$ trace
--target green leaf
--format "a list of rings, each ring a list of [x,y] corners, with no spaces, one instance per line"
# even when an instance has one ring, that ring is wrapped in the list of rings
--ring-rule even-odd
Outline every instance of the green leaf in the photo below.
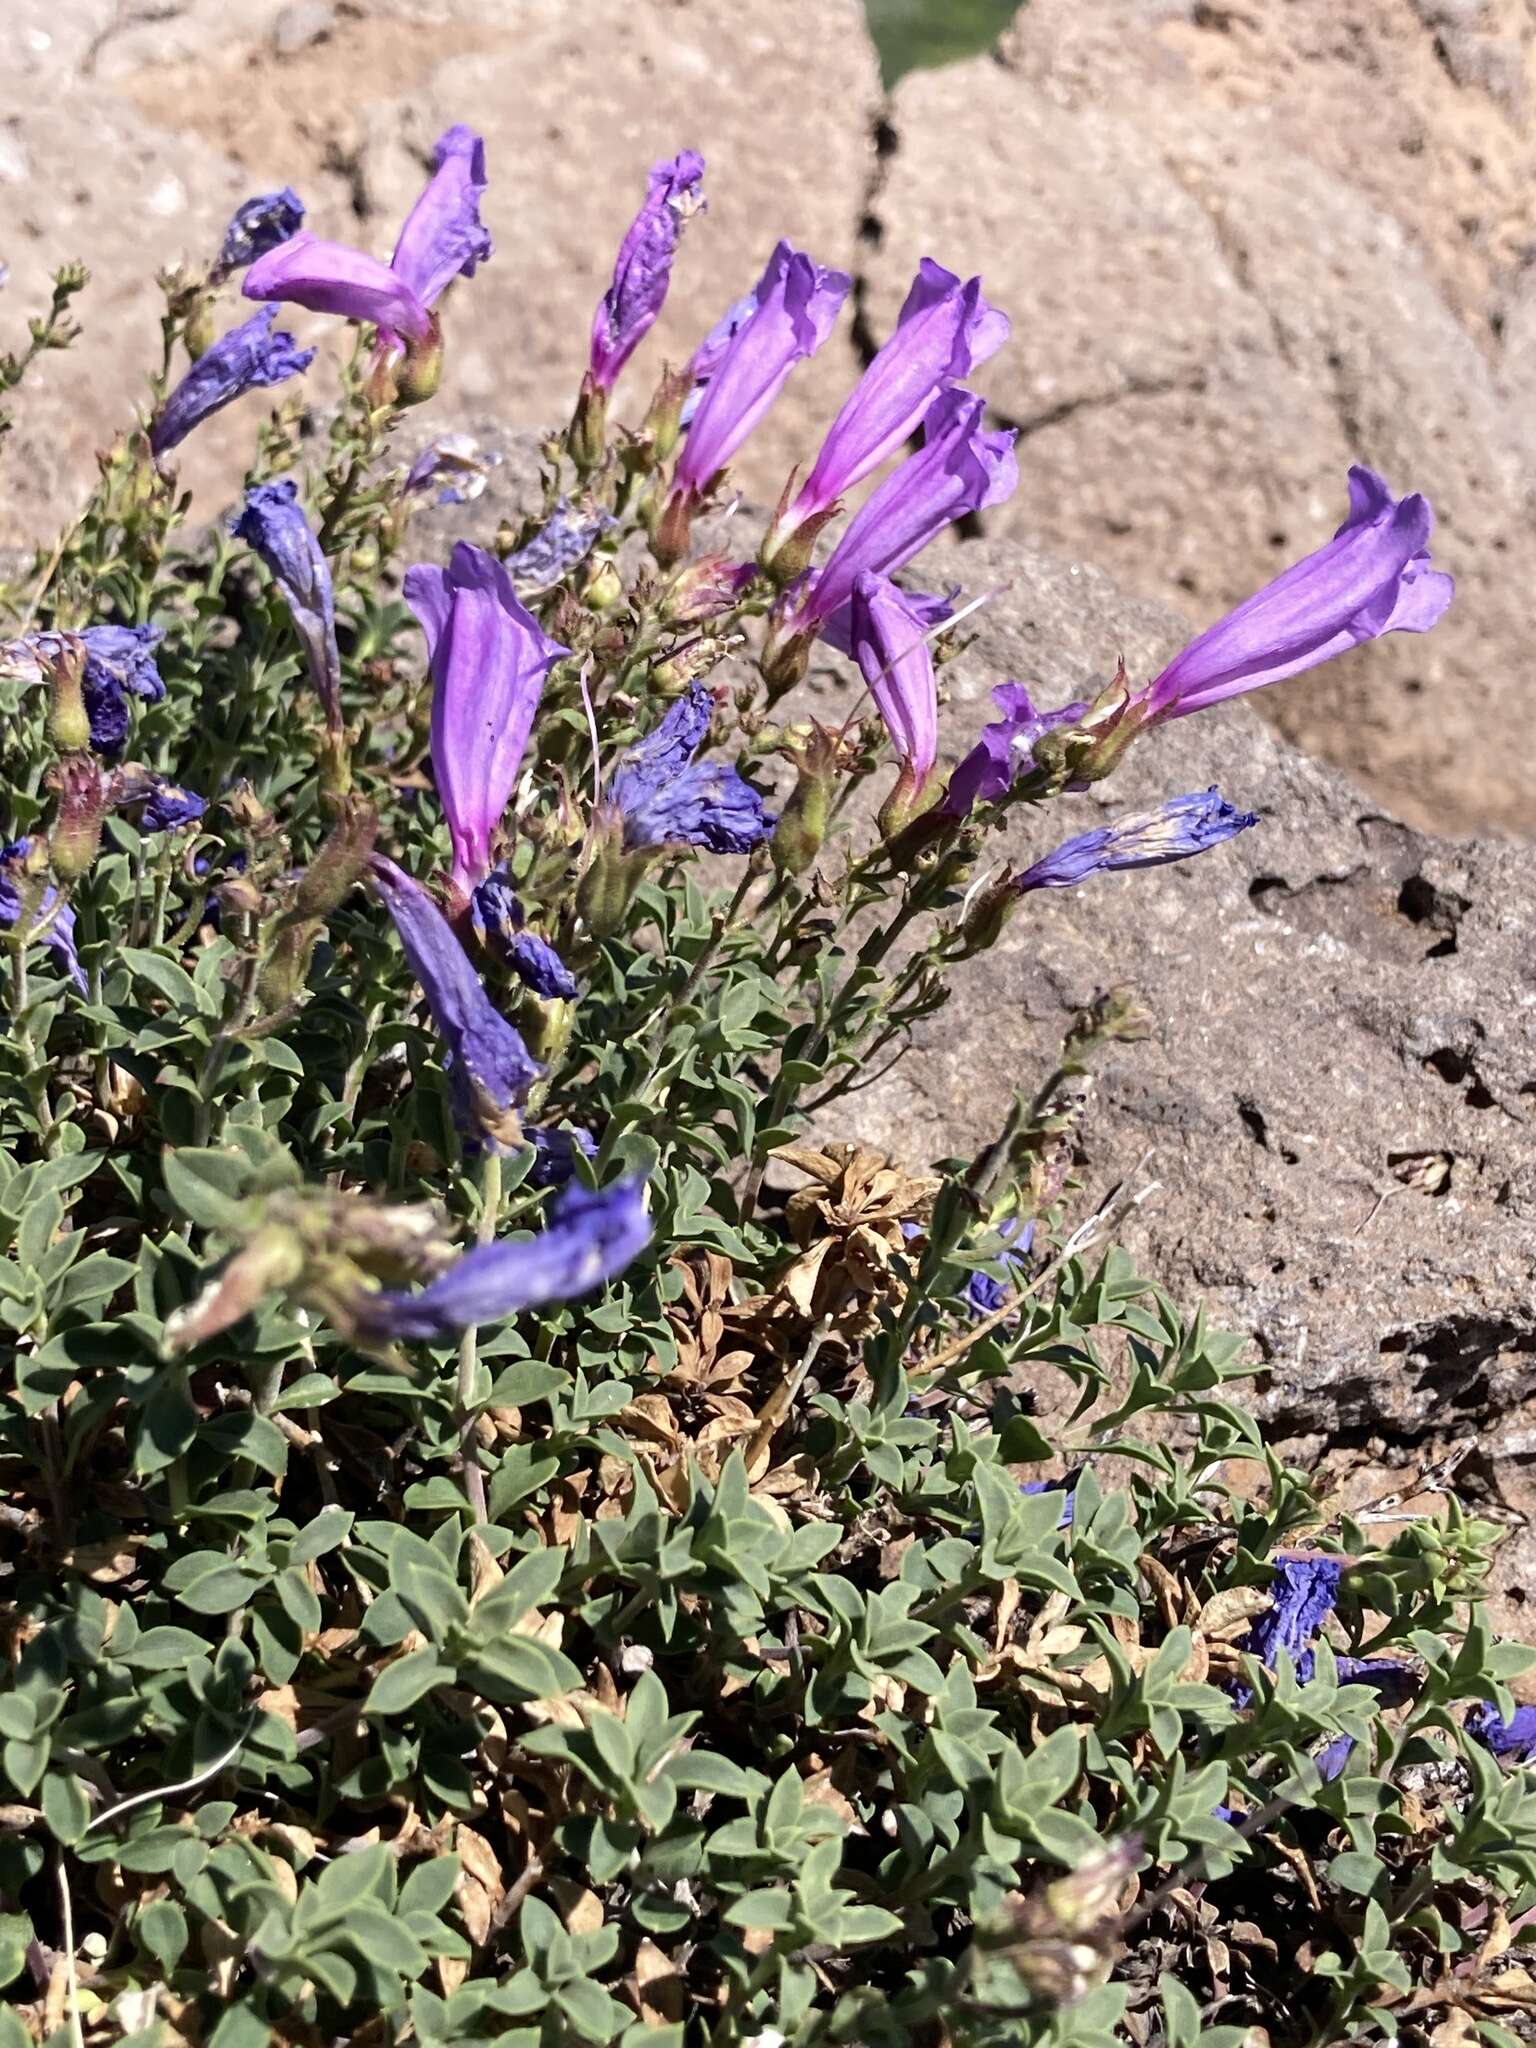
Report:
[[[864,0],[867,28],[879,58],[882,87],[889,93],[910,71],[937,67],[981,54],[992,47],[1012,23],[1022,0]]]
[[[9,1985],[18,1977],[25,1963],[26,1950],[33,1938],[33,1929],[30,1919],[24,1914],[0,1913],[0,1990]]]
[[[167,1147],[162,1159],[162,1171],[168,1193],[186,1219],[200,1227],[235,1235],[248,1223],[250,1211],[247,1199],[253,1177],[251,1161],[237,1148],[199,1150]]]
[[[118,947],[112,957],[127,968],[136,980],[164,998],[181,1015],[216,1017],[219,1006],[212,993],[198,987],[184,969],[161,953],[138,947]]]
[[[364,1707],[364,1713],[371,1716],[403,1714],[439,1685],[451,1682],[454,1676],[453,1667],[445,1663],[432,1648],[423,1648],[412,1652],[386,1666],[374,1682]]]
[[[41,1803],[46,1823],[56,1839],[66,1845],[73,1845],[80,1840],[89,1825],[91,1814],[90,1802],[79,1780],[66,1772],[49,1772],[42,1784]]]

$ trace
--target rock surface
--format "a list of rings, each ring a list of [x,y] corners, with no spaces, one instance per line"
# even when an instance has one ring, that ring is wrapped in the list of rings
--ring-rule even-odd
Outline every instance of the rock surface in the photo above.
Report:
[[[1243,705],[1175,722],[1138,744],[1108,786],[1049,807],[1008,850],[1033,854],[1112,815],[1211,784],[1262,818],[1260,827],[1197,860],[1030,897],[993,951],[959,970],[955,997],[891,1077],[857,1098],[860,1132],[918,1159],[979,1142],[998,1126],[1012,1086],[1040,1074],[1071,1015],[1101,989],[1129,980],[1149,999],[1159,1024],[1151,1043],[1119,1049],[1103,1068],[1081,1151],[1088,1187],[1102,1193],[1148,1150],[1160,1193],[1138,1212],[1126,1241],[1179,1300],[1205,1299],[1224,1325],[1251,1334],[1267,1362],[1262,1406],[1283,1432],[1357,1444],[1377,1434],[1397,1445],[1475,1429],[1490,1452],[1531,1430],[1519,1406],[1536,1391],[1536,871],[1530,851],[1487,840],[1451,845],[1394,820],[1338,773],[1301,755]],[[1133,673],[1156,670],[1187,634],[1176,616],[1126,597],[1100,573],[991,540],[932,549],[923,571],[999,593],[974,621],[976,642],[950,669],[945,743],[957,752],[985,719],[990,684],[1017,675],[1055,704],[1106,678],[1122,651]],[[1419,1194],[1400,1177],[1420,1155],[1450,1158],[1444,1191]]]

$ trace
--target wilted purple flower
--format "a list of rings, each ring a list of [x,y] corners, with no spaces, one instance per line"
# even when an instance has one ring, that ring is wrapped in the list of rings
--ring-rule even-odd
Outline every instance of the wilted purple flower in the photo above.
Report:
[[[507,943],[504,956],[513,971],[530,991],[548,1000],[574,1000],[578,994],[578,984],[552,945],[532,931],[523,931],[514,935]]]
[[[114,771],[109,788],[109,800],[114,808],[128,811],[142,832],[155,832],[173,830],[201,819],[207,810],[207,799],[152,772],[132,766]]]
[[[615,522],[603,511],[572,511],[567,500],[561,496],[545,525],[521,548],[505,557],[503,565],[517,588],[531,595],[553,588],[586,556],[602,533]]]
[[[516,594],[505,565],[484,550],[462,542],[455,546],[447,570],[419,564],[405,574],[404,594],[426,633],[434,685],[431,722],[431,750],[435,778],[453,842],[452,878],[455,890],[466,899],[491,869],[490,845],[515,785],[546,674],[569,650],[548,638]]]
[[[491,469],[502,460],[498,453],[481,449],[470,434],[448,432],[427,446],[413,463],[402,486],[406,495],[436,489],[435,503],[440,506],[470,503],[481,497]]]
[[[552,945],[525,927],[521,906],[512,888],[505,864],[500,864],[474,888],[470,900],[472,921],[478,936],[513,970],[528,989],[548,1000],[574,1000],[579,992],[577,983]]]
[[[1021,894],[1034,889],[1071,887],[1097,873],[1156,866],[1192,857],[1258,823],[1258,813],[1240,813],[1213,788],[1168,800],[1153,811],[1133,815],[1070,839],[1018,876],[1013,885]]]
[[[623,817],[623,845],[628,852],[671,845],[690,845],[721,853],[746,853],[771,834],[775,822],[757,792],[728,764],[693,759],[707,737],[715,703],[713,690],[697,681],[674,704],[655,730],[620,757],[608,784],[607,798]]]
[[[705,395],[694,414],[675,471],[674,494],[698,500],[770,408],[795,364],[814,353],[828,337],[851,284],[847,274],[823,268],[783,241],[775,249],[753,294],[753,310],[726,344],[711,371]]]
[[[686,149],[672,160],[655,165],[650,173],[647,197],[621,243],[611,285],[595,312],[591,338],[590,372],[597,389],[610,392],[626,362],[658,316],[666,298],[675,251],[684,226],[705,204],[701,190],[705,162],[696,152]]]
[[[894,582],[865,571],[854,582],[851,621],[853,654],[902,764],[901,778],[881,817],[887,830],[917,802],[933,770],[938,747],[937,686],[924,624]]]
[[[201,422],[250,389],[271,387],[307,370],[316,351],[298,348],[291,333],[274,329],[277,307],[268,305],[224,335],[201,356],[167,398],[149,428],[150,448],[157,459],[178,446]]]
[[[1420,1681],[1412,1668],[1393,1658],[1353,1658],[1340,1656],[1335,1659],[1336,1674],[1340,1684],[1364,1684],[1376,1692],[1383,1705],[1389,1707],[1402,1705],[1416,1693]],[[1341,1774],[1356,1745],[1349,1735],[1340,1735],[1333,1738],[1314,1753],[1313,1760],[1323,1781],[1330,1782]]]
[[[375,854],[370,863],[371,881],[394,920],[403,948],[445,1044],[456,1120],[468,1143],[504,1150],[522,1141],[515,1109],[544,1070],[530,1056],[520,1034],[494,1007],[454,933],[425,890],[388,859]]]
[[[300,230],[305,214],[304,204],[291,188],[285,187],[280,191],[252,197],[238,207],[227,228],[215,267],[215,275],[225,275],[249,265],[259,257],[288,240]]]
[[[811,473],[791,505],[777,517],[764,544],[764,560],[771,559],[792,534],[829,512],[843,493],[874,471],[911,436],[940,392],[959,383],[1000,348],[1011,332],[1007,317],[983,300],[979,276],[965,282],[931,259],[923,258],[900,314],[895,331],[875,356],[834,421]]]
[[[983,431],[984,402],[960,388],[942,392],[925,416],[923,445],[874,491],[847,527],[823,570],[814,576],[788,616],[788,628],[796,633],[816,633],[849,605],[857,575],[866,570],[891,576],[957,519],[1005,500],[1017,486],[1018,473],[1013,451],[1015,430]]]
[[[296,483],[289,477],[253,488],[241,513],[231,522],[231,531],[256,550],[283,592],[304,648],[310,680],[332,729],[343,723],[340,689],[340,658],[336,640],[333,586],[328,563],[299,503]]]
[[[1020,1491],[1029,1496],[1060,1490],[1063,1482],[1048,1480],[1021,1482]],[[1067,1487],[1057,1527],[1064,1528],[1071,1526],[1075,1510],[1075,1488]]]
[[[1002,1308],[1012,1293],[1012,1287],[980,1269],[971,1274],[966,1290],[966,1301],[979,1316],[991,1314]],[[999,1233],[1004,1245],[998,1256],[999,1262],[1012,1271],[1020,1266],[1031,1248],[1035,1229],[1034,1221],[1015,1218],[1007,1220]]]
[[[578,1126],[556,1128],[538,1127],[525,1133],[534,1146],[535,1158],[525,1177],[524,1185],[536,1188],[563,1187],[574,1174],[578,1157],[593,1159],[599,1148],[591,1133]]]
[[[104,625],[88,627],[73,636],[52,632],[35,633],[0,650],[9,673],[25,684],[41,683],[71,638],[83,642],[86,657],[81,679],[82,698],[87,711],[92,746],[103,755],[115,755],[125,746],[129,727],[128,696],[135,696],[146,702],[161,702],[166,692],[153,652],[164,637],[163,629],[152,625],[132,626]]]
[[[548,1227],[528,1239],[498,1241],[472,1249],[424,1288],[414,1292],[383,1292],[366,1298],[359,1309],[360,1329],[376,1341],[433,1341],[449,1338],[463,1330],[554,1302],[570,1301],[593,1291],[625,1268],[647,1245],[653,1232],[645,1208],[643,1179],[634,1175],[596,1192],[573,1185],[555,1200]]]
[[[58,964],[82,995],[89,987],[75,947],[75,912],[69,904],[60,905],[58,893],[51,885],[44,889],[33,915],[31,930],[52,952]],[[24,838],[0,846],[0,924],[8,928],[16,924],[22,913],[22,891],[20,871],[31,849],[31,839]]]
[[[1037,712],[1027,688],[1012,681],[993,687],[992,698],[1003,717],[985,727],[977,743],[954,770],[939,808],[949,817],[965,818],[977,805],[997,802],[1032,765],[1034,745],[1045,732],[1078,722],[1090,708],[1085,700],[1075,701],[1053,712]]]
[[[1240,1647],[1273,1669],[1279,1651],[1285,1651],[1294,1663],[1299,1682],[1305,1685],[1311,1679],[1315,1659],[1311,1648],[1321,1628],[1336,1607],[1342,1578],[1342,1561],[1336,1558],[1292,1555],[1275,1557],[1270,1609],[1256,1617]]]
[[[1468,1734],[1502,1760],[1523,1763],[1536,1760],[1536,1706],[1526,1705],[1517,1707],[1513,1716],[1506,1720],[1491,1702],[1482,1702],[1473,1706],[1466,1714],[1464,1724]]]
[[[1381,476],[1359,465],[1349,471],[1350,514],[1331,542],[1282,574],[1187,646],[1149,686],[1142,700],[1151,719],[1181,716],[1309,669],[1354,646],[1392,631],[1427,632],[1445,612],[1455,589],[1450,576],[1431,567],[1428,545],[1434,519],[1426,499],[1416,494],[1396,501]]]
[[[431,309],[453,278],[470,274],[492,254],[492,243],[479,218],[479,204],[486,187],[483,139],[457,124],[438,138],[433,175],[403,226],[389,266],[351,247],[301,233],[260,258],[248,273],[242,288],[247,298],[285,301],[378,327],[384,348],[429,342],[435,329]]]

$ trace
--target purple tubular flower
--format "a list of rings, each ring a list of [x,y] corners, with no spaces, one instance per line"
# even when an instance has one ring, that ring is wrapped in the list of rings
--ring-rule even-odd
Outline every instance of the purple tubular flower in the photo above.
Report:
[[[259,258],[249,271],[242,288],[247,298],[284,301],[378,327],[384,347],[427,342],[433,331],[432,306],[457,274],[469,275],[493,252],[490,238],[479,219],[479,203],[486,186],[483,140],[457,124],[438,139],[434,172],[403,227],[389,266],[354,248],[301,232]]]
[[[1237,812],[1214,788],[1171,799],[1153,811],[1132,816],[1072,838],[1018,876],[1014,885],[1021,894],[1034,889],[1071,887],[1097,873],[1156,866],[1192,857],[1258,823],[1258,814]]]
[[[416,293],[385,264],[357,249],[302,232],[260,258],[248,272],[241,290],[248,299],[280,301],[378,327],[382,335],[424,342],[430,333],[431,315]]]
[[[292,334],[275,330],[276,306],[267,306],[224,335],[202,355],[168,397],[149,429],[151,451],[159,459],[180,444],[201,422],[249,390],[273,386],[307,370],[316,351],[297,348]],[[282,257],[279,250],[267,261]]]
[[[893,333],[875,356],[833,423],[810,475],[768,545],[823,512],[900,448],[927,414],[934,399],[996,353],[1011,333],[1008,318],[983,300],[979,276],[962,285],[958,277],[929,258],[923,258]]]
[[[336,640],[333,586],[328,564],[299,503],[296,483],[289,477],[253,488],[241,513],[231,522],[231,531],[254,548],[282,590],[305,650],[309,675],[330,727],[339,728],[343,721],[340,691],[340,658]]]
[[[1353,1658],[1340,1656],[1335,1659],[1336,1674],[1341,1684],[1365,1684],[1376,1691],[1383,1705],[1389,1707],[1402,1705],[1416,1693],[1420,1681],[1412,1668],[1393,1658]],[[1356,1746],[1354,1739],[1346,1734],[1333,1738],[1314,1754],[1313,1760],[1324,1782],[1330,1782],[1341,1774]]]
[[[846,273],[825,269],[783,241],[775,249],[754,292],[754,308],[727,343],[709,377],[706,393],[694,414],[675,470],[674,493],[699,498],[771,407],[795,364],[815,353],[830,333],[851,283]]]
[[[628,852],[684,844],[720,853],[746,853],[771,834],[776,820],[766,810],[759,794],[728,764],[693,760],[708,734],[715,698],[708,686],[695,681],[668,712],[657,728],[622,756],[610,779],[607,796],[623,817],[623,845]]]
[[[1523,1763],[1536,1760],[1536,1706],[1519,1706],[1507,1721],[1490,1701],[1472,1706],[1465,1717],[1464,1725],[1468,1734],[1502,1760]]]
[[[1431,567],[1428,545],[1434,519],[1426,499],[1415,494],[1396,501],[1381,476],[1358,465],[1349,471],[1350,514],[1330,542],[1282,574],[1187,646],[1150,685],[1144,700],[1153,719],[1181,716],[1309,669],[1361,643],[1393,631],[1426,632],[1440,619],[1455,591],[1451,577]]]
[[[685,225],[705,205],[702,192],[704,159],[693,150],[684,150],[672,160],[655,165],[650,173],[647,196],[621,244],[611,284],[595,312],[591,337],[590,372],[596,387],[611,391],[624,365],[657,318],[666,299],[674,255]]]
[[[1273,1669],[1279,1651],[1285,1651],[1294,1661],[1299,1682],[1305,1685],[1312,1676],[1314,1657],[1311,1647],[1323,1624],[1337,1606],[1342,1574],[1342,1562],[1334,1557],[1277,1556],[1269,1609],[1255,1619],[1240,1647]]]
[[[565,1186],[574,1174],[578,1156],[591,1160],[597,1155],[598,1146],[592,1134],[577,1125],[563,1128],[538,1127],[526,1133],[533,1146],[535,1158],[525,1177],[525,1185],[539,1189]]]
[[[597,1192],[573,1185],[556,1199],[547,1228],[528,1239],[499,1241],[471,1250],[425,1288],[414,1292],[382,1292],[367,1299],[359,1316],[364,1333],[376,1340],[435,1341],[449,1338],[470,1327],[501,1320],[526,1309],[572,1300],[588,1294],[622,1271],[649,1243],[652,1232],[644,1201],[644,1181],[637,1176],[620,1180]]]
[[[569,650],[547,637],[517,596],[505,565],[483,550],[463,542],[455,546],[447,570],[419,564],[405,574],[404,594],[426,633],[434,684],[431,723],[431,751],[438,792],[448,819],[453,846],[452,881],[466,899],[491,870],[490,846],[515,785],[546,674]]]
[[[977,805],[997,802],[1032,765],[1034,745],[1043,734],[1058,727],[1077,723],[1090,708],[1085,700],[1073,702],[1053,712],[1038,712],[1026,687],[1010,681],[992,689],[994,703],[1004,716],[984,729],[978,741],[953,772],[939,808],[949,817],[965,818]]]
[[[966,1300],[971,1309],[982,1316],[994,1313],[1003,1306],[1011,1291],[1010,1285],[981,1270],[971,1274],[966,1290]],[[1008,1221],[999,1233],[1003,1240],[1003,1248],[998,1256],[999,1262],[1012,1272],[1021,1265],[1032,1245],[1035,1227],[1033,1220],[1023,1221],[1015,1217]]]
[[[790,623],[797,632],[819,631],[849,604],[857,577],[864,570],[889,575],[916,556],[953,521],[1007,499],[1017,486],[1018,473],[1013,451],[1015,431],[985,432],[983,400],[959,388],[941,392],[924,417],[924,444],[873,492],[846,529],[823,570],[813,578]]]
[[[429,310],[458,275],[472,277],[479,264],[492,256],[494,243],[480,220],[479,208],[487,187],[484,140],[461,123],[447,129],[435,144],[433,173],[402,228],[391,259],[390,268]]]
[[[50,885],[45,889],[37,905],[31,929],[45,943],[63,972],[82,996],[88,992],[88,982],[78,957],[75,940],[75,912],[69,904],[59,905],[58,892]],[[16,924],[22,913],[22,891],[12,872],[20,867],[31,849],[31,840],[25,838],[0,846],[0,924],[8,928]]]
[[[903,780],[913,801],[927,782],[937,758],[937,685],[924,623],[904,595],[888,578],[864,571],[855,579],[851,610],[853,654],[904,768]]]
[[[688,372],[693,381],[681,411],[679,426],[684,431],[690,428],[702,402],[708,386],[724,358],[729,346],[757,309],[757,297],[754,291],[744,295],[733,303],[715,324],[695,351],[688,365]]]
[[[375,888],[393,918],[403,948],[445,1044],[456,1120],[468,1145],[502,1151],[523,1141],[515,1109],[544,1070],[529,1054],[520,1034],[494,1007],[454,933],[425,890],[388,859],[374,855],[369,870]]]
[[[292,188],[285,187],[281,191],[256,196],[242,203],[233,216],[226,231],[215,267],[216,273],[223,275],[248,266],[259,257],[288,240],[301,229],[306,209]]]

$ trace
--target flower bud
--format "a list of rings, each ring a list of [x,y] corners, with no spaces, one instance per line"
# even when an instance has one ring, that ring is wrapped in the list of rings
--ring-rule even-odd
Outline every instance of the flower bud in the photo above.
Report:
[[[225,1330],[255,1309],[269,1293],[294,1283],[304,1271],[305,1251],[298,1233],[287,1224],[273,1224],[264,1228],[233,1258],[195,1300],[166,1318],[161,1346],[166,1357],[175,1357]]]
[[[51,776],[58,790],[58,813],[49,841],[49,859],[54,872],[62,881],[74,881],[87,874],[99,851],[107,795],[106,787],[98,762],[88,754],[74,754],[61,763]]]
[[[606,455],[606,417],[607,395],[588,371],[584,378],[566,438],[566,449],[578,472],[585,476],[601,467]]]
[[[63,636],[48,668],[50,699],[47,731],[50,741],[58,751],[64,754],[87,751],[91,740],[90,721],[83,694],[83,680],[87,655],[85,644],[76,636]]]
[[[671,568],[689,554],[695,501],[687,490],[675,490],[666,502],[655,525],[651,540],[652,553],[663,568]]]
[[[962,932],[965,957],[988,949],[996,942],[1018,906],[1020,899],[1011,871],[1006,872],[979,892],[966,916]]]
[[[839,752],[837,734],[819,724],[811,726],[809,736],[799,737],[796,749],[797,784],[783,808],[771,842],[773,862],[781,874],[796,876],[804,872],[816,858],[826,837]]]
[[[601,557],[594,567],[582,592],[582,603],[590,609],[600,613],[611,609],[621,601],[624,595],[623,581],[617,566],[611,557]]]
[[[194,363],[207,353],[215,338],[212,301],[206,297],[201,297],[187,319],[183,329],[183,342],[188,356]]]
[[[289,916],[293,921],[327,916],[336,909],[363,875],[378,833],[378,817],[373,805],[357,797],[347,797],[340,806],[333,829],[300,880]]]
[[[436,395],[441,382],[444,355],[440,321],[433,313],[426,335],[419,340],[409,340],[403,362],[395,371],[396,403],[406,406],[426,402]]]
[[[752,564],[731,562],[726,556],[716,554],[703,557],[678,571],[666,588],[658,608],[658,616],[665,624],[680,625],[707,622],[732,609],[756,576]]]
[[[664,370],[641,428],[641,440],[645,453],[644,467],[655,468],[668,461],[676,449],[681,433],[681,422],[684,405],[693,387],[693,378],[687,369],[679,371],[669,367]]]

